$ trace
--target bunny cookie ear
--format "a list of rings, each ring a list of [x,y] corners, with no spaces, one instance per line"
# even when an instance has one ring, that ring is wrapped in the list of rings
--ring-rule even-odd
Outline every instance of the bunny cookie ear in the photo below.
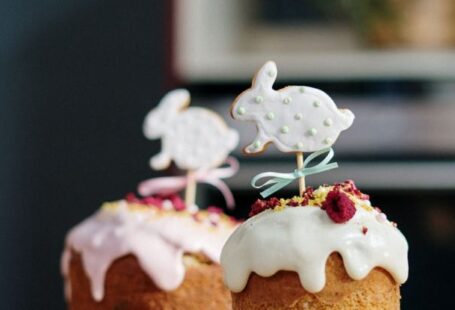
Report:
[[[339,109],[339,111],[341,114],[343,118],[344,124],[344,129],[348,129],[352,124],[355,118],[354,114],[349,110],[347,109]]]
[[[162,98],[158,106],[163,108],[167,111],[177,111],[189,105],[190,99],[190,93],[185,89],[177,89],[169,92]]]
[[[184,108],[188,106],[190,102],[190,96],[189,92],[185,89],[177,89],[167,93],[161,100],[156,108],[152,109],[147,115],[144,122],[143,127],[143,131],[145,136],[149,139],[155,139],[160,137],[169,124],[170,120],[178,113]]]
[[[271,61],[267,61],[256,74],[252,84],[253,88],[259,87],[268,88],[272,88],[277,76],[277,68],[275,62]]]

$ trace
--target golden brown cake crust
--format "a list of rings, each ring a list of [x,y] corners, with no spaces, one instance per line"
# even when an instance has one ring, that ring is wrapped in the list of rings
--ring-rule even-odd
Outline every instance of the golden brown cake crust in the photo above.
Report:
[[[71,284],[71,297],[68,301],[68,310],[124,310],[128,309],[139,310],[160,309],[164,310],[181,309],[231,309],[231,303],[229,292],[223,285],[221,266],[202,262],[195,256],[186,267],[185,280],[181,286],[175,290],[169,292],[163,291],[156,287],[153,282],[142,270],[136,258],[131,254],[118,259],[111,265],[107,273],[105,283],[105,295],[101,303],[93,300],[90,289],[90,283],[84,271],[80,255],[73,252],[70,263],[69,280]]]
[[[286,271],[281,271],[270,277],[265,278],[252,273],[246,287],[241,293],[232,293],[233,309],[334,309],[338,310],[353,309],[400,309],[400,297],[399,286],[387,271],[381,268],[374,268],[367,277],[359,281],[355,281],[349,277],[345,270],[341,256],[334,252],[328,259],[326,267],[326,285],[321,292],[314,294],[307,292],[301,285],[297,273]]]

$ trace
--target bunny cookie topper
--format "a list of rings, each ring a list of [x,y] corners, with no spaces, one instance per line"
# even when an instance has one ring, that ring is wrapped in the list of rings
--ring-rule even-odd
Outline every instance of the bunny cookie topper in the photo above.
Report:
[[[143,127],[144,135],[151,140],[161,138],[162,146],[161,152],[151,158],[150,164],[153,169],[159,170],[167,168],[173,160],[180,169],[188,170],[186,177],[164,177],[143,181],[138,188],[139,193],[144,196],[159,192],[165,193],[179,190],[185,187],[185,202],[188,207],[195,207],[196,185],[197,181],[210,184],[218,188],[224,196],[228,207],[232,207],[235,203],[232,194],[227,186],[221,179],[234,175],[238,169],[238,162],[227,155],[238,145],[238,133],[234,130],[229,128],[221,117],[212,111],[198,107],[188,107],[190,102],[190,93],[184,89],[176,89],[166,94],[155,109],[151,110],[147,115]],[[229,167],[215,168],[225,163]]]
[[[236,131],[227,127],[223,119],[213,111],[198,107],[188,107],[190,100],[190,93],[184,89],[177,89],[167,93],[156,108],[150,111],[146,117],[143,128],[145,136],[150,139],[162,138],[162,151],[150,160],[150,166],[158,171],[167,168],[173,160],[180,169],[193,170],[213,168],[222,164],[230,152],[238,145],[238,135]]]
[[[277,91],[272,88],[277,76],[277,67],[273,61],[267,61],[258,72],[253,80],[252,86],[237,97],[231,107],[231,114],[234,119],[255,122],[258,132],[253,142],[244,148],[245,154],[253,154],[263,152],[270,143],[274,143],[281,152],[296,153],[297,169],[290,173],[264,172],[257,175],[251,181],[252,186],[256,188],[266,188],[261,192],[261,196],[266,197],[274,193],[297,179],[299,180],[299,193],[302,194],[305,190],[305,176],[330,170],[338,167],[337,163],[331,163],[334,153],[331,147],[338,137],[341,131],[345,130],[353,124],[354,116],[351,111],[338,109],[332,99],[324,92],[314,88],[303,86],[289,86]],[[308,167],[314,160],[325,153],[325,158],[319,163]],[[304,160],[303,152],[315,152]],[[264,178],[269,179],[261,184],[257,183]]]
[[[273,61],[267,61],[258,72],[253,80],[252,87],[239,95],[231,106],[231,115],[237,120],[255,122],[258,132],[253,142],[244,148],[244,152],[248,154],[258,153],[264,151],[269,143],[274,143],[281,152],[313,152],[328,148],[335,142],[341,131],[345,130],[353,124],[354,114],[349,110],[338,109],[332,99],[324,92],[315,88],[303,86],[289,86],[277,91],[272,88],[277,76],[277,67]]]

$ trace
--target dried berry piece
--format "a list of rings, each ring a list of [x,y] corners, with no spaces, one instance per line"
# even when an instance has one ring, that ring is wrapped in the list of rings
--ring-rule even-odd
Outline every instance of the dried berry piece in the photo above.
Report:
[[[141,202],[139,198],[137,197],[136,196],[134,193],[130,192],[131,193],[127,193],[125,197],[125,200],[130,203],[139,203]]]
[[[211,213],[222,214],[223,212],[224,211],[220,208],[215,206],[210,206],[207,208],[207,212]]]
[[[136,196],[134,193],[128,193],[125,198],[129,203],[136,203],[159,208],[163,210],[163,202],[170,202],[170,210],[182,211],[186,209],[186,205],[179,195],[175,194],[168,194],[164,195],[160,194],[153,195],[141,198]]]
[[[288,206],[292,207],[296,207],[301,205],[300,204],[299,201],[295,199],[291,199],[288,203]]]
[[[337,189],[334,189],[328,193],[326,199],[322,205],[322,209],[326,211],[331,220],[337,223],[344,223],[351,219],[355,215],[356,209],[354,203],[346,194],[342,192]]]
[[[149,205],[158,207],[162,207],[163,200],[161,198],[154,196],[148,196],[150,197],[145,197],[141,200],[141,204],[142,203]]]
[[[280,201],[277,197],[272,197],[271,199],[265,200],[257,199],[252,205],[250,210],[249,217],[251,217],[264,211],[268,209],[272,209],[279,205],[280,205]]]
[[[274,197],[270,198],[267,202],[267,204],[268,208],[273,208],[279,205],[280,205],[280,199],[277,198],[277,197]]]
[[[253,204],[251,207],[249,214],[249,217],[251,217],[259,213],[260,213],[268,208],[267,203],[266,201],[259,199],[257,199]]]
[[[353,180],[347,180],[340,184],[340,185],[344,191],[349,193],[353,195],[362,200],[369,200],[369,195],[362,193],[356,186]]]
[[[313,187],[309,186],[308,186],[302,196],[303,198],[302,205],[308,205],[309,201],[310,200],[314,199],[314,191]]]
[[[170,200],[172,202],[173,206],[176,211],[182,211],[186,209],[186,205],[182,198],[178,195],[176,194],[172,194],[167,197],[166,198]]]

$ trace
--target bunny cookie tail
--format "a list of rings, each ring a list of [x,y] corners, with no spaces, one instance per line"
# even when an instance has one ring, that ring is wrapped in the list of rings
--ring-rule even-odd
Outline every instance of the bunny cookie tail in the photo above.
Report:
[[[158,170],[162,170],[166,168],[170,165],[171,161],[171,159],[169,155],[166,153],[162,152],[154,156],[150,159],[150,166],[154,169]]]
[[[233,150],[238,145],[239,139],[239,135],[237,131],[232,129],[230,130],[229,130],[227,138],[227,147],[229,151]]]

